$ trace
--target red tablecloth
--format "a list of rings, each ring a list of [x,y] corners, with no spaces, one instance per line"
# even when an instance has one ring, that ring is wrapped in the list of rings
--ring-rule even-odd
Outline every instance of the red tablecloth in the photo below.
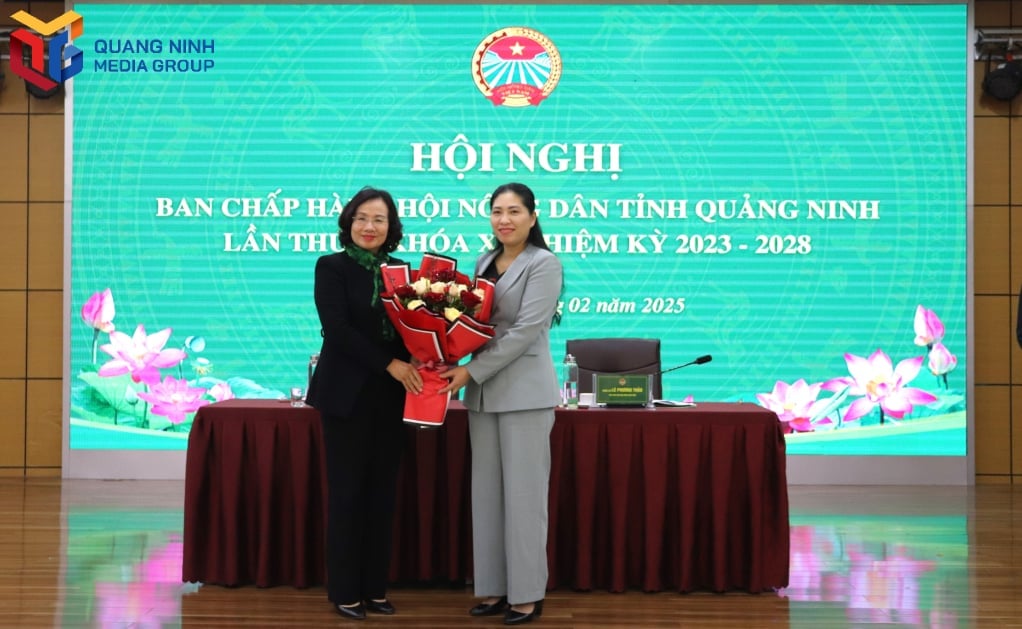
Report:
[[[548,548],[549,588],[660,591],[765,591],[787,585],[789,539],[784,437],[775,415],[757,406],[739,404],[702,404],[694,408],[558,410],[551,438],[552,452]],[[183,580],[222,584],[306,587],[323,583],[326,488],[318,413],[310,408],[292,408],[284,401],[233,400],[203,407],[196,416],[189,439],[186,473]],[[396,582],[462,582],[471,577],[471,538],[467,412],[455,402],[442,429],[410,429],[400,483],[391,579]]]

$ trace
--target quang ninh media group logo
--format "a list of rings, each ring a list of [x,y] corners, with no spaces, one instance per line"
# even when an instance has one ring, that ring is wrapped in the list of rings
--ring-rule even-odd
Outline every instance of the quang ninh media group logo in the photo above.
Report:
[[[27,28],[18,28],[10,34],[10,60],[12,72],[30,84],[46,92],[54,89],[82,71],[83,67],[83,52],[70,42],[83,34],[83,17],[74,11],[69,11],[49,22],[45,22],[20,9],[10,17]]]

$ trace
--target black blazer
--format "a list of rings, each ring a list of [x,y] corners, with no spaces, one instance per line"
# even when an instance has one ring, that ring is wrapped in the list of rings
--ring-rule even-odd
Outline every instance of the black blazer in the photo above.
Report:
[[[373,275],[346,255],[338,253],[320,257],[316,263],[314,297],[322,329],[323,340],[318,363],[309,385],[306,401],[322,413],[329,415],[349,416],[359,393],[371,378],[379,378],[385,387],[393,386],[394,395],[404,398],[404,387],[386,372],[386,368],[392,359],[409,360],[409,353],[396,333],[393,340],[386,340],[382,334],[383,324],[386,317],[381,304],[370,306],[373,287]]]

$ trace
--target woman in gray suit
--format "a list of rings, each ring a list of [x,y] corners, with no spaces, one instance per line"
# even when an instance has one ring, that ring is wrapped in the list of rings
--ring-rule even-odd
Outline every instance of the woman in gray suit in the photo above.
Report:
[[[498,244],[476,261],[475,275],[496,280],[492,319],[497,334],[466,363],[439,374],[451,381],[441,393],[465,388],[464,402],[469,411],[469,426],[472,454],[472,503],[475,594],[485,599],[469,611],[472,616],[504,615],[504,624],[524,624],[541,615],[548,577],[546,552],[550,463],[550,434],[554,421],[554,409],[560,401],[558,381],[551,357],[549,333],[556,314],[563,281],[561,263],[545,244],[537,217],[533,192],[522,183],[507,183],[495,189],[490,200],[490,223]]]

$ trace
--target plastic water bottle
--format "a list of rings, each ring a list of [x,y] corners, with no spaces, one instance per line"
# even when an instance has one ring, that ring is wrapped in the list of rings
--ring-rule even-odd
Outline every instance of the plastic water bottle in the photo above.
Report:
[[[311,385],[312,376],[318,363],[319,355],[320,354],[316,353],[311,355],[309,360],[308,367],[308,381],[306,391],[306,393]]]
[[[578,408],[578,366],[573,355],[569,353],[565,357],[563,365],[563,387],[562,396],[564,405],[570,408]]]

